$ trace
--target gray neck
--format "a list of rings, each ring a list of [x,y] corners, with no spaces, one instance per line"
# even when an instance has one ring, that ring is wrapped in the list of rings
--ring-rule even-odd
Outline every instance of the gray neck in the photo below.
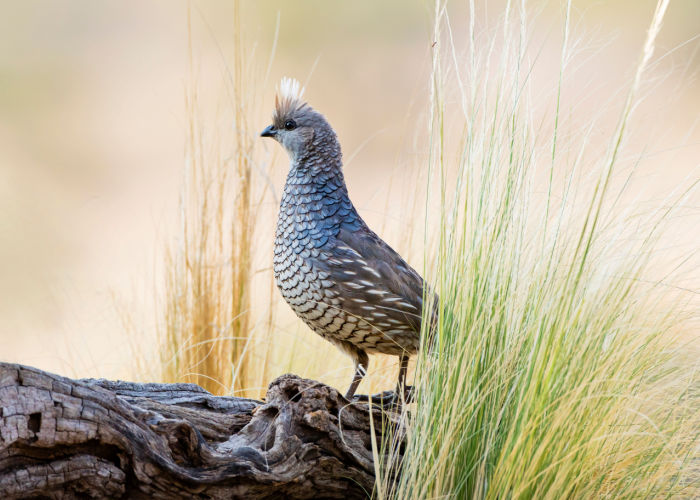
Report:
[[[303,194],[320,193],[338,199],[347,198],[347,191],[342,170],[342,155],[340,146],[335,135],[331,130],[325,133],[317,133],[311,143],[304,152],[291,160],[289,173],[287,179],[287,186],[304,186]],[[289,190],[285,187],[285,197]]]
[[[333,134],[333,140],[324,142],[323,138],[315,138],[311,147],[303,154],[292,160],[281,203],[278,224],[278,236],[289,234],[300,234],[305,245],[323,245],[327,239],[337,235],[342,225],[357,229],[364,224],[350,201],[342,172],[342,158],[339,146]],[[285,228],[293,228],[291,233]],[[314,232],[307,233],[312,227]]]

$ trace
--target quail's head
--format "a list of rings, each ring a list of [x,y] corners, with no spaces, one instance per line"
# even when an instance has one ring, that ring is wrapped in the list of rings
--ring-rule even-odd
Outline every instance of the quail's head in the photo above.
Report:
[[[301,156],[310,149],[315,139],[328,139],[335,140],[335,134],[323,115],[317,112],[301,99],[303,92],[297,80],[284,78],[279,86],[275,101],[275,107],[272,123],[262,131],[261,136],[274,138],[286,149],[292,160]]]

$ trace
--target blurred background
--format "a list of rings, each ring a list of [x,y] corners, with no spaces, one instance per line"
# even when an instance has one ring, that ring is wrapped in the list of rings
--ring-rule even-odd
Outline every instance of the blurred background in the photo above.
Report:
[[[194,78],[200,88],[199,99],[217,121],[210,126],[234,126],[221,105],[235,39],[231,2],[147,0],[136,3],[78,0],[0,2],[0,324],[0,359],[80,377],[140,378],[133,365],[134,353],[156,350],[157,296],[165,249],[176,237],[188,118],[185,103],[186,88]],[[343,146],[350,194],[367,221],[420,270],[423,256],[406,239],[405,226],[422,226],[410,201],[424,187],[411,182],[424,157],[431,54],[432,3],[419,1],[291,2],[260,0],[241,3],[240,20],[246,59],[256,77],[249,87],[251,98],[250,130],[258,132],[268,124],[276,82],[283,76],[294,76],[307,86],[305,96],[334,125]],[[637,109],[631,143],[643,160],[633,182],[629,204],[657,203],[675,189],[685,190],[697,178],[700,164],[700,42],[700,1],[674,0],[667,14],[642,106]],[[573,28],[580,46],[573,85],[583,112],[604,112],[602,123],[614,124],[620,107],[615,105],[633,74],[655,2],[649,0],[579,1],[573,2]],[[255,146],[273,167],[259,182],[267,192],[261,217],[257,221],[252,271],[269,277],[276,210],[287,169],[287,158],[276,144],[256,138]],[[540,59],[537,77],[549,92],[557,79],[561,38],[562,2],[534,3],[535,42]],[[327,354],[328,380],[349,380],[351,365],[280,306],[272,341],[293,336],[300,359],[307,347]],[[664,243],[658,266],[673,266],[677,259],[696,252],[700,241],[700,202],[696,196],[674,223],[674,236]],[[451,24],[456,33],[466,33],[465,5],[450,3]],[[305,376],[319,376],[319,370],[281,362],[270,367],[272,377],[292,369]],[[483,2],[483,17],[476,29],[486,29],[489,19],[501,16],[503,2]],[[253,290],[252,300],[263,312],[270,296],[265,285]],[[696,271],[676,285],[697,291],[700,280]]]

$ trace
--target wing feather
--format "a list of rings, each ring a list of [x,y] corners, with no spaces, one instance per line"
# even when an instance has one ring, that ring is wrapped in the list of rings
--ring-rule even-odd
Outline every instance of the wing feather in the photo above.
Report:
[[[366,319],[385,331],[420,332],[424,282],[420,275],[393,249],[365,226],[360,230],[352,231],[342,228],[336,236],[333,255],[326,259],[319,259],[324,263],[324,267],[343,298],[343,308],[349,313]]]

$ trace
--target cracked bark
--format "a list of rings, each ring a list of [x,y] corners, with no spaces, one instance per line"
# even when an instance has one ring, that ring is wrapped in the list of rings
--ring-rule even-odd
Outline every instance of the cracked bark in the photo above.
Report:
[[[370,417],[378,430],[389,424],[396,429],[397,415],[363,403],[350,404],[334,389],[321,383],[286,374],[270,383],[265,402],[235,397],[216,397],[194,384],[146,384],[89,379],[74,380],[16,364],[0,363],[0,498],[245,498],[365,498],[371,493],[375,479],[371,442]]]

